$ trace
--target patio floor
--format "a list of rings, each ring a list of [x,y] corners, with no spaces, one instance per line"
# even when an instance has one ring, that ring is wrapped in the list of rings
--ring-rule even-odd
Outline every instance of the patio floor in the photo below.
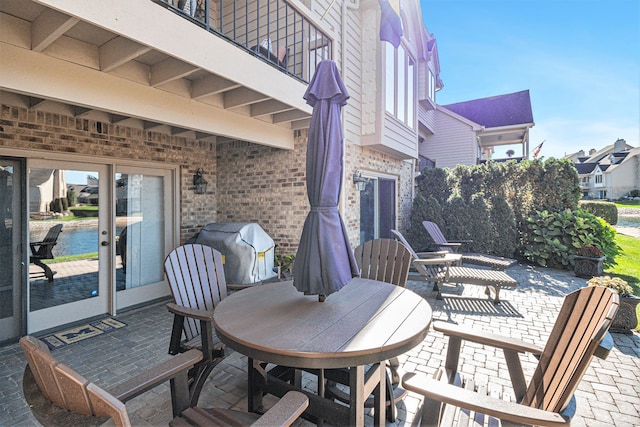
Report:
[[[575,277],[572,272],[517,265],[507,271],[521,283],[516,290],[501,292],[502,303],[496,307],[488,301],[482,288],[477,286],[463,286],[447,289],[444,300],[437,301],[431,286],[412,275],[407,286],[428,300],[434,311],[434,319],[449,321],[520,338],[536,343],[543,343],[549,333],[565,294],[585,285],[586,281]],[[127,327],[54,350],[53,355],[105,389],[126,379],[130,374],[171,356],[167,354],[172,318],[161,303],[117,315],[116,319],[127,323]],[[575,423],[590,426],[640,426],[640,334],[614,334],[614,348],[607,360],[594,359],[577,392],[578,410]],[[0,348],[0,425],[38,425],[23,400],[21,383],[25,360],[17,343]],[[214,370],[201,395],[200,406],[232,407],[246,411],[246,358],[235,351]],[[501,352],[475,345],[463,347],[460,370],[489,385],[490,390],[509,392],[510,388],[507,370]],[[167,425],[171,418],[169,385],[166,384],[127,403],[134,426]],[[441,334],[431,331],[420,346],[400,357],[403,372],[419,371],[430,375],[444,362],[446,343]],[[411,425],[421,399],[410,393],[399,406],[399,418],[395,425]],[[525,375],[529,378],[535,366],[535,358],[522,358]],[[315,391],[314,377],[304,376],[304,385]],[[371,425],[374,418],[367,416],[366,424]],[[297,425],[308,425],[307,421],[299,421]]]

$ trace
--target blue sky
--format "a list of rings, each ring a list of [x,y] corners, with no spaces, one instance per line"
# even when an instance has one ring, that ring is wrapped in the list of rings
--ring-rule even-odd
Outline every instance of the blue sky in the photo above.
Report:
[[[634,147],[640,146],[640,0],[420,0],[426,29],[437,39],[443,88],[436,96],[437,103],[442,105],[529,89],[535,125],[530,131],[530,149],[545,140],[540,156],[558,158],[582,149],[603,148],[621,137]],[[493,157],[505,157],[506,148],[498,147]]]

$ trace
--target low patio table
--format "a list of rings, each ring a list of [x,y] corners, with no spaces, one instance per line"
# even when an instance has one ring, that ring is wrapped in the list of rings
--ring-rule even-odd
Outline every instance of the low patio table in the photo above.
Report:
[[[432,318],[432,309],[424,299],[410,290],[375,280],[356,278],[338,292],[332,294],[320,303],[317,295],[306,295],[296,290],[291,281],[269,284],[240,291],[224,299],[215,309],[214,324],[218,336],[224,344],[249,357],[249,411],[259,410],[263,391],[255,377],[262,378],[258,361],[293,368],[317,370],[322,373],[324,369],[349,368],[350,388],[350,407],[346,407],[317,395],[305,392],[311,400],[307,414],[334,424],[362,426],[364,422],[364,402],[373,391],[375,403],[375,425],[385,425],[385,361],[408,351],[420,344],[427,334]],[[278,381],[275,377],[267,376],[266,390],[279,396],[287,392],[282,387],[295,387],[284,381]],[[323,378],[320,374],[318,381],[321,391]],[[272,381],[278,383],[278,387],[270,387]]]

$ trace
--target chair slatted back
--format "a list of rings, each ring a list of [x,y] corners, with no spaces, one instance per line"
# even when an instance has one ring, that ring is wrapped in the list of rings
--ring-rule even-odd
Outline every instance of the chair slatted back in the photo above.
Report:
[[[129,427],[131,424],[124,404],[108,393],[53,357],[45,344],[31,336],[25,336],[20,339],[20,343],[37,385],[44,397],[58,407],[76,414],[103,417],[112,417],[117,426]]]
[[[355,249],[354,253],[361,272],[361,277],[382,281],[403,287],[406,285],[410,266],[412,261],[412,257],[410,252],[403,244],[391,239],[375,239],[366,242]]]
[[[221,300],[227,296],[227,289],[223,266],[222,256],[220,252],[208,246],[199,244],[187,244],[176,248],[165,258],[164,269],[176,304],[191,308],[212,311]],[[186,339],[190,340],[200,334],[200,323],[192,319],[186,318],[184,328]]]
[[[429,221],[423,221],[423,225],[434,242],[436,246],[439,244],[447,244],[448,242],[442,233],[439,227],[436,223]],[[442,247],[442,250],[446,250],[450,252],[454,252],[453,248],[447,247]]]
[[[44,239],[41,241],[39,246],[35,255],[45,259],[53,259],[52,249],[57,243],[58,237],[62,230],[63,224],[57,224],[49,229]]]
[[[438,276],[446,270],[446,265],[442,264],[435,264],[429,265],[414,263],[414,266],[419,273],[428,278],[434,278]],[[412,261],[420,259],[420,257],[414,250],[403,235],[399,231],[395,230],[390,230],[396,237],[409,251],[412,257]]]
[[[522,402],[525,405],[555,412],[561,412],[567,405],[572,397],[590,362],[595,351],[604,337],[619,306],[619,295],[606,287],[585,287],[567,295]]]

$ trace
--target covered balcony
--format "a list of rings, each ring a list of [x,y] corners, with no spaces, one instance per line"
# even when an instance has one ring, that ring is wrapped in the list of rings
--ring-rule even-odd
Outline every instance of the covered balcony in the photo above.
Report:
[[[332,41],[322,23],[314,22],[308,10],[283,0],[246,1],[232,0],[165,0],[129,1],[5,0],[0,3],[0,56],[11,59],[0,64],[0,98],[4,102],[42,111],[81,116],[112,124],[121,123],[134,127],[209,141],[240,140],[282,148],[293,148],[293,130],[308,127],[311,110],[302,97],[317,63],[334,55]]]

